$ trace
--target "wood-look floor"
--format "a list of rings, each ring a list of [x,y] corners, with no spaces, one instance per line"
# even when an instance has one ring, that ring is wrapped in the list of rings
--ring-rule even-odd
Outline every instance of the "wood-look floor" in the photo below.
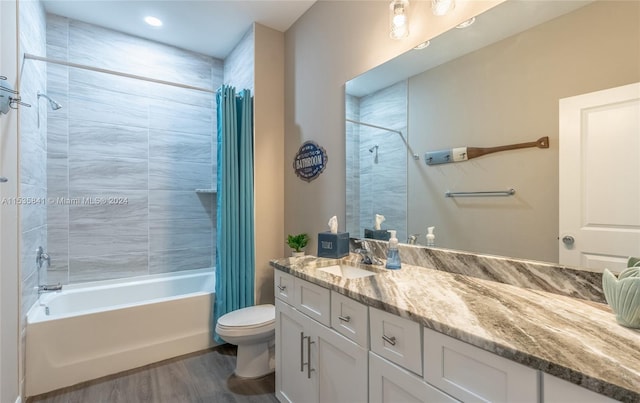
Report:
[[[233,375],[236,359],[236,347],[226,344],[212,349],[180,357],[102,378],[52,392],[29,398],[26,403],[192,403],[250,403],[277,402],[274,392],[275,388],[274,373],[255,380],[240,379]]]

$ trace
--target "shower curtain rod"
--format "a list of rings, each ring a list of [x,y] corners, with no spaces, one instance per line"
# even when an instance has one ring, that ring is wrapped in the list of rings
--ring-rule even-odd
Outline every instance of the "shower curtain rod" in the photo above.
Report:
[[[61,60],[57,59],[53,59],[25,53],[23,58],[72,67],[119,76],[141,80],[155,83],[168,85],[176,87],[195,90],[215,94],[217,91],[198,87],[157,79],[155,79],[143,76],[132,74],[81,64]]]
[[[385,130],[391,132],[396,133],[402,136],[403,135],[401,131],[396,130],[372,124],[354,120],[350,119],[344,119],[348,122],[349,122],[370,127]]]

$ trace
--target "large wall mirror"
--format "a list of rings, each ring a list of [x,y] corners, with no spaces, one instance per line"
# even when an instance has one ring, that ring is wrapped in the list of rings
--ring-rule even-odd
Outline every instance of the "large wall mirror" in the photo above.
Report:
[[[530,1],[508,0],[476,18],[473,24],[463,29],[453,29],[431,40],[427,48],[410,51],[346,83],[347,228],[352,236],[364,237],[366,229],[374,229],[376,214],[384,215],[383,229],[396,229],[401,243],[416,239],[417,244],[426,244],[427,227],[435,227],[435,247],[553,262],[559,262],[559,224],[559,100],[640,81],[640,5],[635,1]],[[534,141],[543,136],[549,136],[549,149],[528,148],[491,154],[466,161],[427,166],[424,157],[425,152],[462,147],[489,147]],[[515,189],[515,195],[501,197],[445,197],[446,192],[480,192]]]

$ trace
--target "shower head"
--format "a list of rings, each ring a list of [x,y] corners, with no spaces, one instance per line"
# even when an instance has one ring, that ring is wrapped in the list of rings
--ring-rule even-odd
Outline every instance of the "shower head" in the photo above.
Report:
[[[38,92],[37,94],[38,98],[43,97],[48,100],[50,106],[52,110],[57,110],[62,108],[62,105],[55,101],[45,94]]]
[[[375,151],[377,151],[378,147],[378,145],[374,145],[373,147],[369,148],[369,152],[372,153]]]

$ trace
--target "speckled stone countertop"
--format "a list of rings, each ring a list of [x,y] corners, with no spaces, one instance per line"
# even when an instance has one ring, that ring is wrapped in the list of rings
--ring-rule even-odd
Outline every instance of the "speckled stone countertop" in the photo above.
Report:
[[[277,269],[338,292],[365,304],[412,320],[430,328],[488,351],[571,382],[596,392],[624,402],[640,402],[640,331],[619,326],[611,310],[606,304],[439,270],[403,264],[401,270],[388,270],[381,266],[359,265],[359,255],[352,254],[340,260],[313,257],[285,258],[271,261],[271,265]],[[378,275],[348,280],[315,269],[343,262],[373,271]]]

